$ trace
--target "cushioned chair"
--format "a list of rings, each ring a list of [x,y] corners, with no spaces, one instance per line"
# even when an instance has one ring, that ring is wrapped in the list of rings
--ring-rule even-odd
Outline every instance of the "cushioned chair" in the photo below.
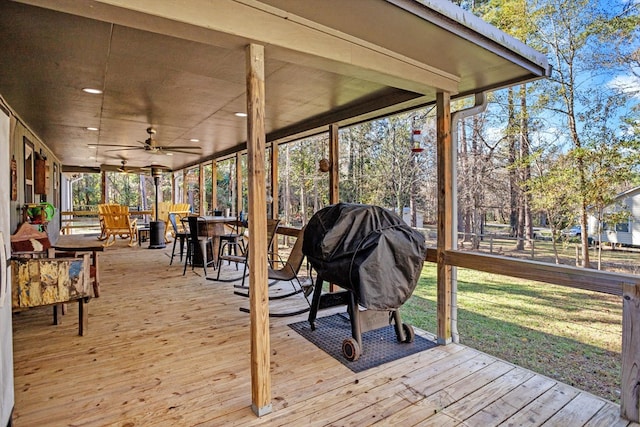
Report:
[[[207,266],[212,265],[216,268],[213,256],[214,251],[213,244],[213,239],[208,229],[208,225],[203,217],[193,216],[187,217],[189,228],[187,250],[184,267],[183,274],[186,274],[187,264],[191,263],[193,271],[196,260],[201,260],[205,277],[207,276]],[[207,248],[211,252],[211,260],[208,260],[208,253]]]

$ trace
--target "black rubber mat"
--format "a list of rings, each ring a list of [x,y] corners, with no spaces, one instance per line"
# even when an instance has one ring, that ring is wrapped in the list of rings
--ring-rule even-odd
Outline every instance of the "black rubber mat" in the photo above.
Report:
[[[311,330],[309,322],[305,321],[289,324],[290,327],[308,340],[346,366],[354,372],[360,372],[437,346],[437,344],[417,335],[412,343],[400,343],[397,339],[394,326],[390,325],[382,328],[364,332],[362,336],[363,344],[362,353],[359,359],[355,361],[350,361],[345,358],[342,352],[342,343],[344,339],[352,337],[351,326],[347,313],[316,318],[316,330]]]

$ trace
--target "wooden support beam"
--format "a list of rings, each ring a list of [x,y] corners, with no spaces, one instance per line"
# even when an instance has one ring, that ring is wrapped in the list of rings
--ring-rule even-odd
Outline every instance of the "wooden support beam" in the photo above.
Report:
[[[211,206],[211,210],[218,209],[217,200],[217,161],[213,159],[212,164],[212,187],[211,202],[210,200]]]
[[[172,203],[176,203],[177,192],[176,181],[175,176],[176,172],[172,172],[174,173],[171,173],[171,190],[172,188],[171,197],[171,201]],[[160,199],[157,201],[161,201]]]
[[[451,131],[450,97],[448,93],[438,92],[436,101],[437,117],[437,155],[438,209],[437,252],[437,315],[438,343],[443,344],[450,343],[452,338],[451,329],[451,315],[453,274],[451,266],[445,263],[445,251],[453,248],[453,218],[454,208],[453,191],[455,183],[453,179],[454,163],[453,163],[455,147],[452,146]]]
[[[188,188],[187,177],[188,171],[189,170],[185,169],[181,172],[183,172],[182,187],[182,195],[181,200],[178,200],[174,203],[186,203],[186,197],[188,193]]]
[[[251,255],[248,259],[249,264],[251,353],[252,410],[260,417],[271,412],[270,348],[267,259],[267,231],[265,169],[265,147],[266,143],[264,117],[265,109],[264,64],[264,46],[251,44],[246,47],[247,119],[247,146],[249,207],[248,214],[250,238],[248,251]]]
[[[337,124],[331,124],[329,128],[329,150],[330,172],[330,182],[329,197],[331,205],[339,202],[339,132],[339,128]]]
[[[637,423],[640,422],[640,337],[637,326],[640,325],[640,286],[636,284],[623,284],[623,310],[622,333],[622,362],[621,385],[621,398],[620,413],[621,417]]]
[[[206,215],[207,213],[205,207],[206,206],[205,201],[206,193],[204,183],[205,182],[204,177],[204,164],[201,163],[199,166],[199,179],[198,186],[199,192],[198,190],[199,198],[199,211],[200,215]]]
[[[237,151],[236,156],[236,215],[238,215],[244,210],[242,190],[243,190],[242,182],[243,178],[242,173],[242,153]]]
[[[278,179],[279,171],[278,165],[279,159],[279,146],[275,141],[271,146],[271,170],[270,168],[271,175],[270,179],[271,185],[272,211],[270,216],[274,219],[277,219],[279,216],[279,177]]]
[[[106,198],[107,190],[107,186],[106,171],[101,171],[101,202],[99,203],[103,204],[107,203]]]
[[[270,172],[271,192],[271,218],[275,219],[279,218],[279,181],[278,177],[279,173],[278,163],[279,159],[279,146],[276,141],[271,144]],[[278,253],[279,247],[278,239],[274,239],[272,246],[272,251],[271,256],[273,260]]]

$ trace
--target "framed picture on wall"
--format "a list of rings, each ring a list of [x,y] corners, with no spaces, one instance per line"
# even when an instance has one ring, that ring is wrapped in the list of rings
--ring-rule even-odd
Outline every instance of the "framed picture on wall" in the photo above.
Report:
[[[57,190],[59,186],[59,179],[58,164],[54,162],[53,165],[53,186],[54,190]]]
[[[10,170],[11,195],[11,201],[16,201],[18,197],[17,184],[17,162],[14,156],[11,161]]]
[[[34,199],[34,147],[32,143],[24,136],[24,195],[24,199],[25,203],[33,203]]]
[[[59,192],[61,175],[60,172],[61,168],[55,161],[53,164],[53,186],[54,184],[53,201],[54,207],[60,208],[60,190]]]
[[[7,298],[7,295],[10,291],[7,274],[7,255],[2,232],[0,232],[0,307],[3,307]]]

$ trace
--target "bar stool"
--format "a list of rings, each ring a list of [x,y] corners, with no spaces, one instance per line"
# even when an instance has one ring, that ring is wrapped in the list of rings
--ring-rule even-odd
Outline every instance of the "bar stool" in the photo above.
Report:
[[[193,271],[195,264],[195,260],[200,257],[206,278],[207,274],[207,266],[212,264],[215,271],[215,261],[213,257],[213,239],[208,229],[208,225],[205,218],[196,216],[189,216],[188,218],[189,230],[187,243],[187,252],[184,266],[183,275],[186,274],[187,263],[191,263],[192,269]],[[212,256],[212,260],[207,260],[207,247],[211,252]]]
[[[175,237],[173,243],[170,265],[172,265],[175,253],[176,248],[176,244],[179,240],[180,259],[181,263],[183,258],[184,244],[188,241],[189,234],[185,226],[181,232],[177,225],[175,213],[169,213],[169,220],[173,229]]]
[[[225,249],[227,250],[227,255],[242,255],[245,251],[244,234],[241,230],[245,224],[239,220],[235,222],[235,223],[230,233],[224,234],[219,236],[219,243],[218,254],[223,256]],[[237,262],[236,267],[237,269]]]

